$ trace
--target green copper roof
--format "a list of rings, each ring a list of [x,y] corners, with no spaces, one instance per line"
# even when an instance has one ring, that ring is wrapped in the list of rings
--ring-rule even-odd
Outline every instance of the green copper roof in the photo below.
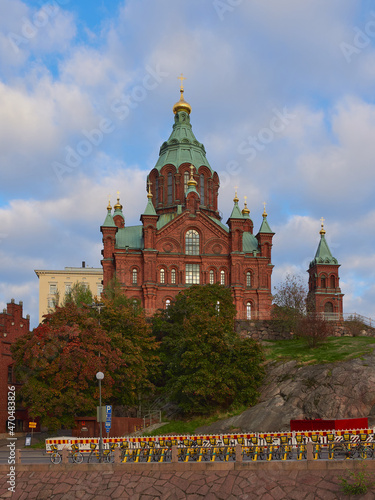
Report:
[[[255,236],[249,232],[244,232],[243,235],[243,246],[242,251],[247,253],[255,251],[259,251],[258,246],[258,242]]]
[[[234,205],[232,212],[229,218],[230,219],[243,219],[243,215],[240,210],[238,206],[238,202],[235,202]]]
[[[273,232],[270,227],[265,216],[263,216],[263,220],[260,228],[259,233],[269,233],[273,234]]]
[[[162,144],[159,154],[159,158],[155,166],[159,172],[164,165],[169,164],[173,164],[177,169],[181,164],[186,163],[193,164],[197,169],[204,164],[213,172],[206,157],[206,152],[203,144],[198,142],[193,133],[189,115],[186,111],[180,111],[175,114],[174,121],[173,130],[168,140]]]
[[[186,198],[188,194],[192,192],[196,193],[200,199],[199,193],[197,192],[196,185],[189,185],[185,195]]]
[[[113,215],[113,217],[117,215],[121,216],[125,221],[125,219],[123,213],[121,209],[115,209]]]
[[[111,214],[111,210],[108,210],[106,218],[102,226],[105,227],[116,227],[116,223],[115,225],[113,218]]]
[[[129,227],[119,228],[116,234],[116,248],[123,248],[128,247],[134,249],[144,249],[143,232],[143,226],[127,226]]]
[[[310,267],[314,266],[316,264],[333,264],[337,265],[338,263],[337,259],[333,257],[326,241],[325,236],[324,234],[321,234],[321,238],[318,247],[314,260],[310,263]]]
[[[219,220],[213,217],[209,216],[209,218],[219,226],[225,231],[228,233],[229,233],[229,228]]]
[[[176,214],[177,213],[168,213],[164,214],[161,214],[157,222],[157,228],[158,230],[175,218]]]
[[[148,198],[148,202],[145,210],[143,214],[144,215],[157,215],[156,211],[155,210],[154,206],[151,200],[151,198]]]

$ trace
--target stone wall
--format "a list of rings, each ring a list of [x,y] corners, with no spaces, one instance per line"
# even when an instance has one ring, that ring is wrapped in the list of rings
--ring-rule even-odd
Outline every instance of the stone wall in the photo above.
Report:
[[[347,469],[362,471],[363,464],[358,460],[342,461],[251,462],[247,463],[223,462],[164,464],[155,463],[104,465],[85,464],[79,465],[17,465],[15,493],[8,491],[7,474],[9,467],[0,465],[0,498],[11,498],[15,500],[50,499],[59,500],[88,499],[113,499],[152,500],[156,499],[171,500],[179,499],[232,500],[240,499],[245,500],[257,499],[268,500],[309,500],[322,499],[333,500],[349,498],[340,492],[340,476],[345,476]],[[373,480],[375,461],[367,460],[366,469]],[[354,498],[374,499],[375,488],[371,487],[366,495],[358,495]]]
[[[235,325],[235,329],[241,337],[248,337],[258,341],[267,340],[289,340],[293,338],[293,333],[284,331],[283,326],[276,321],[248,320],[236,320]],[[351,323],[343,321],[345,322],[330,322],[333,328],[333,336],[375,336],[375,329],[359,323],[355,324],[355,322]]]

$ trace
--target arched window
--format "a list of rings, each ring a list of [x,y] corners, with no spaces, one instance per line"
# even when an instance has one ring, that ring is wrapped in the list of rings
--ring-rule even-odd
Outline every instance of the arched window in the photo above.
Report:
[[[167,202],[168,204],[172,204],[173,198],[173,187],[172,183],[173,181],[171,172],[169,172],[167,178]]]
[[[187,189],[188,189],[189,173],[186,171],[184,174],[184,193],[186,194]]]
[[[133,268],[132,273],[132,284],[135,285],[137,284],[137,269],[135,268]]]
[[[163,269],[160,269],[160,283],[163,284],[165,283],[165,269],[161,268]]]
[[[171,272],[171,282],[172,284],[176,284],[176,269],[172,269]]]
[[[223,269],[220,273],[220,283],[221,285],[225,285],[225,272]]]
[[[187,255],[199,255],[199,233],[195,230],[188,230],[186,234],[185,245],[185,251]]]
[[[204,176],[202,173],[200,176],[200,204],[202,205],[206,204],[204,202],[204,191],[205,193],[204,186]]]
[[[336,283],[335,276],[333,275],[331,275],[330,280],[331,284],[330,285],[331,288],[335,288],[336,287]]]
[[[155,200],[156,206],[158,205],[159,201],[159,179],[158,176],[155,180]]]
[[[326,288],[326,278],[327,277],[323,276],[321,278],[321,288]]]
[[[248,271],[246,274],[246,285],[247,287],[251,287],[251,273]]]
[[[327,302],[324,307],[324,312],[327,313],[333,313],[333,304],[331,302]]]
[[[251,319],[251,302],[247,302],[246,305],[246,317],[248,320]]]
[[[165,309],[168,309],[169,308],[171,303],[170,299],[167,299],[165,303]]]
[[[214,271],[212,270],[210,270],[209,275],[209,282],[210,284],[214,284]]]

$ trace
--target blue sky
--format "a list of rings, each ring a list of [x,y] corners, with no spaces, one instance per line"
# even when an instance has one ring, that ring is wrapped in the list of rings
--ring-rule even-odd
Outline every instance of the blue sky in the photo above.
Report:
[[[0,308],[12,298],[24,301],[24,310],[36,325],[38,313],[38,280],[33,269],[54,269],[79,265],[83,259],[89,266],[100,266],[101,235],[99,229],[104,219],[109,193],[113,201],[119,189],[127,224],[136,225],[146,204],[145,177],[157,161],[160,144],[169,137],[173,122],[172,105],[179,99],[179,73],[185,73],[185,97],[192,107],[191,121],[196,138],[206,146],[207,158],[220,177],[219,206],[225,222],[230,214],[235,185],[239,185],[239,197],[247,196],[255,229],[260,228],[263,200],[267,202],[268,221],[275,232],[273,252],[274,286],[289,272],[304,276],[318,245],[321,216],[325,218],[326,237],[332,252],[341,264],[340,273],[345,312],[375,318],[375,206],[374,202],[375,114],[374,89],[375,77],[375,9],[370,1],[325,0],[242,0],[166,0],[90,1],[70,0],[38,1],[0,0]]]

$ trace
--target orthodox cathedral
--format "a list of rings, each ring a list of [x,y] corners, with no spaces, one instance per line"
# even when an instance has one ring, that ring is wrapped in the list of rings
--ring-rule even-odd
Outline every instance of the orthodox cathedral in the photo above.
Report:
[[[173,298],[181,291],[193,284],[220,284],[231,288],[238,319],[270,320],[272,305],[271,278],[273,267],[271,260],[272,241],[274,234],[269,225],[265,208],[258,232],[254,235],[254,226],[246,202],[241,210],[236,192],[232,212],[226,223],[222,222],[218,207],[219,176],[208,163],[204,146],[194,135],[190,121],[191,107],[184,99],[184,89],[181,83],[180,99],[173,107],[174,119],[173,130],[167,141],[162,144],[155,167],[150,171],[147,180],[147,205],[140,217],[141,225],[127,227],[119,197],[113,211],[110,203],[107,208],[107,215],[101,229],[103,237],[102,263],[104,288],[115,275],[126,296],[139,301],[150,316],[159,308],[167,308]],[[321,271],[318,262],[310,269],[310,292],[315,293],[321,284],[314,276]],[[333,284],[331,269],[324,284]],[[335,291],[339,290],[337,273]]]

